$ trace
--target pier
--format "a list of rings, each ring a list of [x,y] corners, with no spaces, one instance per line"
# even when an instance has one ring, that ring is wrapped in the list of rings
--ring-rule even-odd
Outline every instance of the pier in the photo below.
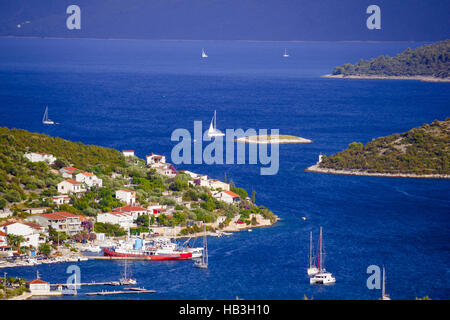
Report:
[[[157,292],[154,290],[150,290],[138,288],[131,288],[127,290],[109,291],[93,292],[87,293],[85,294],[90,296],[93,295],[106,295],[125,294],[129,294],[148,293],[153,293]]]
[[[89,286],[108,285],[119,285],[119,282],[117,281],[110,281],[108,282],[96,282],[78,283],[65,283],[55,284],[51,284],[49,285],[55,287],[64,286],[72,286],[76,285],[83,286]]]

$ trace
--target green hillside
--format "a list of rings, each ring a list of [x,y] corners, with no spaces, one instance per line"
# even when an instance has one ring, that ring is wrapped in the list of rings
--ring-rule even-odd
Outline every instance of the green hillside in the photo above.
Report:
[[[336,67],[333,72],[332,75],[355,76],[430,76],[438,78],[450,78],[450,39],[432,44],[419,47],[413,50],[409,48],[393,57],[385,56],[381,56],[368,60],[361,60],[355,64],[346,64]]]
[[[346,170],[350,169],[364,171],[371,173],[414,174],[450,174],[450,117],[442,121],[435,120],[432,124],[427,124],[404,133],[391,135],[386,137],[381,137],[373,140],[364,145],[361,143],[354,142],[350,144],[348,149],[331,156],[324,156],[322,161],[319,165],[320,168],[328,168],[338,170]]]

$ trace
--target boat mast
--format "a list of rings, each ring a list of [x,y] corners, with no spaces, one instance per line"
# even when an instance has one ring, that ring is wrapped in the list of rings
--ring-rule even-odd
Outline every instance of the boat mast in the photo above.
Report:
[[[214,130],[216,130],[216,109],[214,112]]]
[[[318,266],[319,272],[322,272],[323,267],[322,246],[322,227],[320,227],[319,247],[318,262]]]
[[[207,245],[206,227],[205,225],[204,241],[205,246],[204,250],[205,248],[205,253],[206,257],[204,259],[205,261],[204,262],[207,266],[208,262],[208,258]]]
[[[309,259],[309,266],[311,269],[312,265],[312,230],[310,233],[310,244]]]
[[[382,290],[382,297],[386,296],[385,295],[385,269],[383,265],[383,275]]]

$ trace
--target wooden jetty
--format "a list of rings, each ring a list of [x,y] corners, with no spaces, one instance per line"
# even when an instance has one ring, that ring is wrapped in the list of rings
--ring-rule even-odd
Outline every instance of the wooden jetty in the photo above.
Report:
[[[136,288],[129,289],[131,290],[124,290],[112,291],[108,291],[94,292],[86,293],[86,295],[106,295],[125,294],[129,294],[148,293],[153,293],[157,292],[155,290],[151,290]]]
[[[96,282],[78,283],[71,283],[67,284],[67,283],[54,284],[50,284],[50,286],[54,286],[58,287],[59,286],[63,287],[66,286],[72,286],[76,285],[83,286],[89,286],[108,285],[119,285],[121,284],[117,281],[111,281],[107,282]]]

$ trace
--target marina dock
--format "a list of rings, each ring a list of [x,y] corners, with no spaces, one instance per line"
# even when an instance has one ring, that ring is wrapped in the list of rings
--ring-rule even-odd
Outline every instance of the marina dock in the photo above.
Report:
[[[71,283],[67,284],[67,283],[54,284],[50,284],[50,286],[56,287],[60,286],[64,287],[65,286],[71,286],[75,285],[84,286],[89,286],[108,285],[119,285],[119,282],[117,281],[110,281],[108,282],[97,282],[79,283]]]
[[[93,292],[87,293],[85,294],[90,296],[93,295],[106,295],[125,294],[129,294],[148,293],[153,293],[157,292],[155,290],[151,290],[136,288],[131,288],[128,290],[109,291]]]

